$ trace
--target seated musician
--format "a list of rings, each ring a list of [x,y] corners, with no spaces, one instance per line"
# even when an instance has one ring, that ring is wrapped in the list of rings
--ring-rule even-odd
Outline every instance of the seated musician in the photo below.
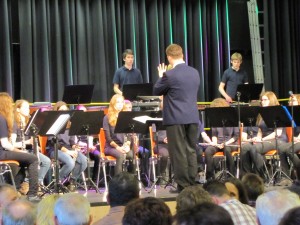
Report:
[[[64,181],[64,179],[68,178],[68,176],[71,172],[70,182],[72,187],[75,182],[80,176],[83,171],[87,168],[87,160],[85,156],[81,153],[79,148],[76,143],[76,136],[70,136],[69,133],[70,126],[70,122],[68,122],[65,132],[62,134],[58,134],[56,138],[57,138],[58,160],[63,164],[59,171],[59,177],[60,181]],[[66,103],[61,100],[54,105],[53,110],[56,111],[64,111],[69,110]],[[48,153],[50,158],[54,158],[54,143],[51,138],[51,142],[48,142],[49,146]]]
[[[214,154],[219,151],[224,151],[226,155],[226,166],[229,171],[233,176],[234,174],[234,162],[233,158],[231,154],[232,151],[236,151],[238,149],[237,144],[238,137],[239,133],[239,131],[238,127],[213,127],[212,130],[212,141],[210,145],[206,148],[205,153],[205,158],[207,166],[207,170],[206,175],[207,180],[212,179],[214,178],[213,157]],[[210,106],[211,107],[227,107],[230,105],[229,104],[225,99],[221,98],[216,98],[218,99],[213,100]]]
[[[121,94],[116,94],[111,98],[110,102],[107,115],[106,114],[103,120],[103,129],[105,133],[106,142],[105,145],[105,155],[112,156],[116,158],[116,164],[114,170],[114,175],[118,174],[122,171],[122,167],[123,163],[127,158],[129,161],[129,166],[128,171],[133,172],[135,171],[133,159],[134,154],[131,148],[130,149],[131,143],[129,140],[125,140],[124,138],[126,135],[122,133],[116,133],[114,132],[118,117],[119,113],[123,110],[124,106],[124,98]]]
[[[276,149],[276,145],[275,134],[274,128],[268,128],[265,123],[261,115],[259,115],[256,122],[256,126],[258,126],[258,131],[257,135],[253,137],[250,143],[243,144],[241,150],[241,158],[242,172],[244,173],[253,172],[257,173],[264,179],[266,179],[266,175],[263,170],[264,154],[273,149]],[[261,95],[261,103],[262,107],[272,106],[279,105],[276,95],[272,91],[267,91]],[[278,137],[277,142],[279,147],[283,143],[287,143],[287,137],[285,128],[277,128],[277,135]],[[246,157],[247,154],[250,157]],[[252,165],[254,170],[252,170]]]
[[[40,152],[40,148],[37,146],[38,148],[36,153],[33,152],[33,138],[28,136],[24,134],[24,130],[29,120],[30,114],[29,102],[23,99],[22,99],[15,101],[14,116],[17,127],[17,136],[15,146],[20,149],[26,150],[32,153],[37,154],[37,156],[39,160],[39,166],[38,179],[40,184],[43,184],[44,179],[51,165],[51,160],[45,155]]]
[[[12,139],[15,134],[15,130],[13,118],[13,101],[11,97],[8,93],[2,92],[0,94],[0,160],[15,160],[19,162],[21,167],[27,167],[28,169],[29,186],[29,190],[27,194],[29,200],[34,201],[41,199],[37,196],[38,188],[38,159],[34,154],[30,154],[26,151],[21,150],[15,147]],[[15,181],[17,188],[21,184],[21,180],[16,175]]]
[[[289,164],[289,160],[292,162],[295,168],[296,169],[300,167],[300,160],[298,155],[300,151],[300,127],[298,126],[294,128],[294,133],[293,131],[294,137],[294,146],[292,142],[282,144],[278,146],[279,154],[282,170],[285,174],[289,175],[289,169],[290,165]],[[298,106],[300,103],[300,94],[295,94],[289,97],[289,105],[292,106]]]

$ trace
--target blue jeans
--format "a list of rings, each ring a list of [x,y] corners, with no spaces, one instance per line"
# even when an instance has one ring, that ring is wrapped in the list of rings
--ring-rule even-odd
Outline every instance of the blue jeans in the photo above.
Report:
[[[68,176],[71,172],[73,170],[72,174],[72,178],[77,179],[86,168],[87,166],[87,160],[85,156],[80,152],[78,152],[78,157],[77,155],[76,161],[68,154],[59,150],[58,151],[58,160],[63,164],[59,171],[59,176],[61,181],[62,180]],[[54,152],[55,151],[51,152],[51,158],[53,157],[54,159]]]
[[[43,154],[39,152],[39,156],[38,154],[39,160],[39,168],[38,177],[39,183],[42,183],[45,177],[45,176],[50,168],[51,164],[51,160],[46,156]]]

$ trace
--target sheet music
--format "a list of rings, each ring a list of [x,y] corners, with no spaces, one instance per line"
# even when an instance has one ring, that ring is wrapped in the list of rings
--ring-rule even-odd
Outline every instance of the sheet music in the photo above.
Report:
[[[149,116],[137,116],[139,117],[134,117],[133,120],[140,122],[145,124],[148,120],[158,121],[162,121],[162,118],[153,118]]]
[[[53,124],[49,130],[47,131],[46,135],[57,135],[57,134],[63,127],[64,125],[65,127],[66,122],[69,120],[70,116],[69,114],[62,114],[62,116],[61,114]]]

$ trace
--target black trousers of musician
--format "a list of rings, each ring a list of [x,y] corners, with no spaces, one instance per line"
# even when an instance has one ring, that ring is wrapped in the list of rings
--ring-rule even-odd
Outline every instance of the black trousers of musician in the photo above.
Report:
[[[290,175],[289,173],[289,169],[290,165],[289,166],[288,157],[291,162],[292,160],[293,166],[294,164],[295,169],[299,169],[300,165],[300,160],[298,154],[300,151],[300,142],[297,143],[294,143],[294,147],[293,148],[292,143],[285,143],[278,146],[279,154],[281,165],[282,170],[285,174]]]
[[[196,150],[195,150],[197,142],[197,136],[198,124],[187,124],[183,125],[174,125],[166,126],[167,135],[168,143],[168,147],[170,158],[170,160],[174,170],[174,179],[177,184],[178,191],[180,191],[184,188],[191,185],[195,184],[195,180],[197,173],[197,165]]]
[[[225,149],[220,149],[216,147],[212,146],[208,146],[205,151],[205,159],[207,167],[206,170],[206,178],[209,179],[214,178],[214,166],[213,155],[217,152],[221,152],[225,151],[226,161],[226,169],[233,175],[235,174],[234,169],[234,160],[231,154],[232,151],[236,151],[237,149],[237,147],[226,146]]]
[[[1,150],[0,153],[0,159],[3,160],[15,160],[19,162],[21,168],[18,174],[16,175],[15,180],[16,186],[19,187],[24,178],[23,173],[24,173],[24,169],[26,166],[28,170],[29,188],[27,195],[31,196],[35,196],[37,194],[38,188],[38,163],[39,165],[38,159],[35,155],[28,153],[17,152],[13,151],[9,151]]]

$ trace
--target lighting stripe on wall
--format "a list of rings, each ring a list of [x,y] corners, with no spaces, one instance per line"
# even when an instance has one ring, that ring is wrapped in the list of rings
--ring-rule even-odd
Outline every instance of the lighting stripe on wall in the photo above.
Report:
[[[230,33],[229,18],[229,13],[228,4],[228,0],[226,0],[226,24],[227,38],[228,52],[227,50],[228,56],[228,66],[230,66]]]
[[[218,9],[218,0],[216,0],[215,9],[216,26],[216,33],[217,49],[218,47],[217,51],[218,57],[217,56],[218,62],[218,73],[220,77],[220,79],[221,79],[220,62],[220,48],[219,44],[220,46],[219,31],[219,24]]]
[[[119,57],[118,48],[117,34],[116,23],[116,19],[115,19],[116,17],[114,9],[115,9],[115,5],[114,1],[112,1],[112,5],[113,5],[111,8],[112,20],[112,24],[114,33],[113,38],[115,45],[115,65],[116,67],[114,68],[119,68],[118,55]]]
[[[144,31],[145,47],[145,52],[146,62],[146,66],[147,74],[149,74],[149,58],[148,47],[148,43],[147,26],[147,20],[146,13],[145,0],[143,2],[143,15],[145,15],[144,20]],[[149,82],[149,76],[147,76],[147,81],[145,82]]]
[[[131,0],[130,3],[130,11],[132,28],[133,38],[133,49],[135,57],[136,55],[137,55],[136,52],[136,36],[135,21],[134,5],[134,4],[133,0]],[[137,58],[136,56],[134,62],[134,67],[138,67],[136,65],[138,60],[138,56]]]
[[[173,25],[172,21],[172,17],[171,6],[170,0],[168,2],[168,6],[169,20],[170,34],[170,43],[173,43],[173,32],[172,23]]]
[[[201,3],[202,2],[198,1],[199,15],[199,26],[200,38],[199,42],[200,40],[200,52],[201,56],[200,60],[201,70],[202,74],[204,74],[204,63],[203,50],[204,52],[203,47],[203,39],[202,34],[203,36],[203,31],[202,22],[203,24],[202,17],[202,10]]]
[[[185,60],[188,65],[188,57],[187,42],[187,26],[186,11],[186,1],[184,0],[183,3],[183,16],[184,22],[183,20],[184,25],[183,23],[184,29],[184,42],[185,56]]]

